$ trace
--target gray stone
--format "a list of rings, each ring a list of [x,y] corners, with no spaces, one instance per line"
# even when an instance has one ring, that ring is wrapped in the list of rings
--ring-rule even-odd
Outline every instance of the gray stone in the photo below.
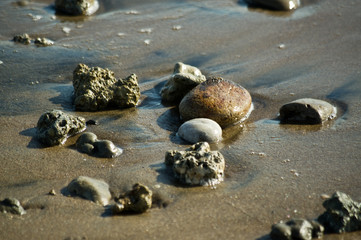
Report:
[[[179,62],[175,64],[174,71],[172,75],[160,92],[162,100],[170,102],[180,102],[183,97],[192,89],[199,84],[205,81],[206,78],[201,72],[198,68]]]
[[[73,195],[74,196],[78,196],[94,202],[103,206],[108,205],[111,198],[111,194],[109,190],[109,185],[105,182],[103,180],[99,180],[92,178],[84,176],[79,176],[79,177],[71,181],[67,187],[69,193]]]
[[[292,233],[292,237],[293,239],[308,240],[312,240],[312,232],[313,228],[310,222],[304,219],[295,219],[288,221],[286,224],[291,227]]]
[[[204,118],[197,118],[190,120],[182,124],[178,130],[178,135],[185,140],[193,144],[197,143],[198,142],[207,142],[212,143],[220,141],[222,138],[222,129],[217,122],[214,121],[210,119]]]
[[[99,6],[99,2],[96,0],[55,0],[55,9],[58,11],[71,15],[91,15],[95,13],[98,10]]]
[[[0,201],[0,212],[7,213],[9,213],[21,215],[25,214],[26,212],[18,200],[14,198],[6,198],[2,201]]]
[[[224,177],[225,160],[223,156],[220,152],[216,151],[210,151],[210,145],[206,142],[200,142],[183,151],[171,150],[166,152],[165,157],[165,162],[168,166],[172,166],[173,171],[177,179],[186,184],[193,185],[208,185],[212,186],[219,183],[223,181]]]
[[[272,229],[270,235],[271,239],[276,240],[292,240],[292,232],[291,227],[284,223],[277,223],[272,226]]]
[[[103,69],[99,67],[90,68],[84,64],[79,64],[73,72],[73,84],[75,97],[74,104],[76,109],[84,111],[94,111],[103,110],[107,108],[127,108],[136,106],[140,98],[140,90],[138,85],[137,76],[133,74],[129,76],[124,80],[115,78],[114,73],[108,69]]]
[[[152,207],[152,191],[146,186],[138,183],[133,186],[133,189],[122,195],[117,199],[115,205],[112,207],[113,213],[117,214],[129,212],[138,213],[143,213],[145,212]]]
[[[243,121],[249,116],[253,108],[252,99],[249,93],[246,89],[235,83],[221,78],[211,78],[193,88],[182,100],[179,106],[179,110],[182,120],[187,121],[196,118],[208,118],[215,121],[223,128],[235,123]]]
[[[278,223],[273,225],[270,235],[271,239],[276,240],[310,240],[313,238],[321,238],[323,235],[324,229],[322,225],[315,220],[297,219],[293,219],[285,223]]]
[[[249,4],[262,7],[268,8],[276,10],[293,10],[299,7],[301,4],[300,0],[246,0]]]
[[[352,200],[351,197],[344,193],[340,192],[335,192],[330,199],[324,201],[323,205],[326,210],[323,214],[318,217],[318,221],[324,226],[326,231],[329,232],[339,233],[356,231],[361,230],[361,204]]]
[[[322,100],[307,98],[302,98],[304,99],[299,99],[289,103],[282,106],[280,110],[280,119],[282,123],[287,123],[308,124],[320,124],[328,120],[332,119],[336,117],[337,109],[332,105]]]
[[[112,141],[106,140],[98,140],[96,135],[94,133],[88,132],[87,133],[83,133],[78,139],[76,143],[76,148],[77,146],[78,151],[99,157],[108,158],[113,158],[118,156],[122,154],[123,150],[120,148],[114,145]]]
[[[86,128],[85,119],[81,117],[76,117],[65,113],[59,110],[53,110],[44,113],[39,119],[37,124],[36,131],[36,136],[39,140],[41,142],[47,146],[52,146],[62,144],[64,144],[68,137],[72,136],[85,130]]]

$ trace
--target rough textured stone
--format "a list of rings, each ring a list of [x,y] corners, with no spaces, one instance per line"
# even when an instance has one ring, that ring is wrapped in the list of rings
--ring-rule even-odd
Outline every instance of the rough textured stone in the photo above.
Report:
[[[270,237],[274,240],[310,240],[313,238],[319,238],[323,236],[324,229],[322,225],[317,222],[313,220],[297,219],[293,219],[285,223],[278,223],[273,225],[271,230]]]
[[[86,129],[85,119],[81,117],[76,117],[65,113],[59,110],[53,110],[44,113],[39,119],[37,125],[36,132],[36,136],[39,140],[41,142],[47,146],[52,146],[62,144],[67,140],[67,138],[83,131]]]
[[[178,135],[183,139],[193,144],[199,142],[207,142],[211,143],[220,141],[222,138],[222,129],[217,122],[214,121],[210,119],[204,118],[195,118],[197,119],[193,119],[186,122],[181,125],[178,131]]]
[[[14,198],[6,198],[2,201],[0,201],[0,212],[7,213],[9,213],[21,215],[25,214],[26,212],[18,200]]]
[[[106,140],[98,140],[96,135],[94,133],[88,132],[87,133],[83,133],[78,139],[76,143],[76,148],[77,146],[78,151],[99,157],[109,158],[113,158],[118,156],[122,154],[123,150],[120,148],[114,145],[112,141]]]
[[[323,206],[327,209],[324,213],[318,217],[318,221],[324,226],[326,231],[329,232],[339,233],[356,231],[361,230],[361,204],[352,200],[351,197],[344,193],[340,192],[335,192],[330,199],[324,201]]]
[[[79,177],[71,181],[67,187],[68,190],[70,194],[81,197],[87,199],[104,206],[109,204],[110,198],[111,200],[111,194],[109,190],[109,185],[105,182],[103,180],[99,180],[92,178],[84,176],[79,176]]]
[[[71,15],[91,15],[97,11],[99,7],[99,2],[96,0],[55,0],[55,9],[58,11]]]
[[[170,102],[180,102],[183,97],[192,89],[199,84],[205,81],[206,78],[201,72],[198,68],[179,62],[175,64],[175,65],[173,74],[163,87],[160,92],[162,100]]]
[[[299,7],[301,4],[300,0],[246,0],[246,2],[253,6],[258,6],[276,10],[293,10]]]
[[[35,44],[39,46],[49,46],[54,45],[54,42],[52,40],[45,38],[36,38],[34,41]]]
[[[182,100],[179,106],[180,115],[184,121],[196,118],[208,118],[217,122],[222,128],[234,123],[241,121],[247,118],[252,110],[252,100],[248,91],[242,87],[230,81],[219,78],[210,78],[197,86],[186,95]]]
[[[124,80],[120,79],[118,80],[114,77],[114,73],[108,69],[103,69],[99,67],[90,68],[84,64],[79,64],[73,72],[73,84],[75,96],[74,104],[78,110],[87,111],[95,111],[105,109],[110,107],[119,108],[133,107],[137,105],[140,97],[140,90],[138,85],[137,76],[133,74],[129,76]]]
[[[175,177],[184,183],[191,185],[212,185],[218,184],[224,179],[224,175],[225,161],[223,156],[220,152],[216,151],[210,151],[210,145],[206,142],[200,142],[183,151],[171,150],[166,152],[165,157],[165,163],[170,166],[172,166]]]
[[[117,214],[122,213],[128,212],[139,213],[143,213],[150,209],[152,205],[152,191],[148,189],[148,187],[144,185],[138,183],[134,185],[132,190],[119,197],[116,201],[115,205],[112,207],[113,213]]]
[[[30,44],[32,39],[28,34],[24,33],[25,34],[19,35],[14,36],[13,41],[19,43],[26,44]]]
[[[282,106],[280,110],[280,119],[282,123],[288,123],[309,124],[320,124],[328,120],[332,119],[336,117],[337,109],[332,105],[327,102],[321,100],[308,98],[302,98],[304,99],[299,99],[289,103]]]

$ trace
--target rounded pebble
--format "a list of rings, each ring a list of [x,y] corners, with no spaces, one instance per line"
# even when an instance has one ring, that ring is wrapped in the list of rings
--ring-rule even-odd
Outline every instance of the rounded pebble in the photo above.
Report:
[[[336,117],[337,111],[336,107],[325,101],[316,99],[306,98],[302,98],[304,99],[299,99],[284,105],[280,108],[280,119],[282,123],[287,123],[310,124],[320,124],[328,120],[332,119]]]
[[[223,128],[234,123],[245,120],[249,115],[253,108],[252,103],[252,99],[249,93],[246,89],[235,83],[221,78],[211,78],[197,86],[183,98],[179,106],[180,115],[184,121],[196,118],[208,118],[215,121]]]
[[[193,144],[199,142],[207,142],[211,143],[220,141],[222,138],[222,129],[218,123],[210,119],[204,118],[195,118],[197,119],[193,119],[186,122],[181,125],[178,131],[178,135],[183,139]]]
[[[100,141],[96,141],[93,145],[95,149],[94,150],[99,157],[103,157],[110,158],[116,157],[122,154],[123,150],[122,149],[115,146],[111,141],[107,140],[102,140]]]

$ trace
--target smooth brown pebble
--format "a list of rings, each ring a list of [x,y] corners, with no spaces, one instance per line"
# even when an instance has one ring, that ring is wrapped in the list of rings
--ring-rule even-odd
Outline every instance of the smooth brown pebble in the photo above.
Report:
[[[207,80],[196,87],[183,98],[179,106],[179,111],[182,118],[185,121],[196,118],[208,118],[215,121],[223,128],[234,123],[245,120],[249,115],[252,110],[252,99],[248,91],[241,86],[231,81],[220,78],[215,78],[215,77]]]

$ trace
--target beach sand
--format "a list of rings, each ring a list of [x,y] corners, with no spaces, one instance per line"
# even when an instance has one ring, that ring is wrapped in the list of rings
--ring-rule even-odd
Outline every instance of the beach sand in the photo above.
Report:
[[[356,201],[361,201],[361,120],[361,61],[361,1],[315,0],[304,1],[301,8],[288,13],[250,8],[241,1],[231,0],[191,1],[169,1],[163,0],[141,1],[100,1],[100,9],[95,15],[87,17],[71,17],[56,15],[50,0],[33,0],[23,7],[10,0],[0,2],[0,166],[0,200],[10,196],[19,199],[28,212],[23,216],[0,214],[0,239],[248,239],[267,240],[272,224],[292,218],[315,218],[323,212],[321,194],[331,194],[337,190],[347,193]],[[212,149],[220,151],[226,159],[225,181],[213,188],[209,187],[186,187],[176,182],[164,163],[165,152],[170,149],[183,150],[190,146],[175,135],[181,123],[176,107],[161,103],[159,90],[172,73],[174,65],[178,61],[198,67],[207,76],[220,76],[240,84],[251,93],[255,109],[244,125],[225,129],[223,142],[212,145]],[[136,108],[95,112],[76,112],[72,104],[72,73],[78,63],[107,68],[115,72],[116,78],[124,78],[132,73],[138,75],[142,95],[140,104]],[[41,114],[52,109],[59,109],[69,113],[98,121],[99,125],[89,126],[87,130],[95,133],[99,139],[108,139],[125,150],[121,156],[113,159],[95,158],[79,152],[74,147],[77,136],[72,137],[62,146],[45,148],[34,138],[36,124]],[[145,214],[112,216],[107,209],[88,200],[63,196],[64,189],[70,181],[79,176],[86,176],[106,180],[115,196],[139,182],[148,186],[168,204],[166,208],[153,208]],[[276,118],[280,107],[285,103],[304,97],[326,100],[338,108],[338,118],[322,125],[281,125]],[[19,44],[11,41],[14,35],[27,33],[32,37],[45,37],[55,41],[54,46],[46,47]],[[361,239],[361,232],[343,234],[326,234],[323,239],[332,240]],[[71,28],[69,35],[63,32],[64,27]],[[55,197],[47,194],[52,188],[56,193]]]

